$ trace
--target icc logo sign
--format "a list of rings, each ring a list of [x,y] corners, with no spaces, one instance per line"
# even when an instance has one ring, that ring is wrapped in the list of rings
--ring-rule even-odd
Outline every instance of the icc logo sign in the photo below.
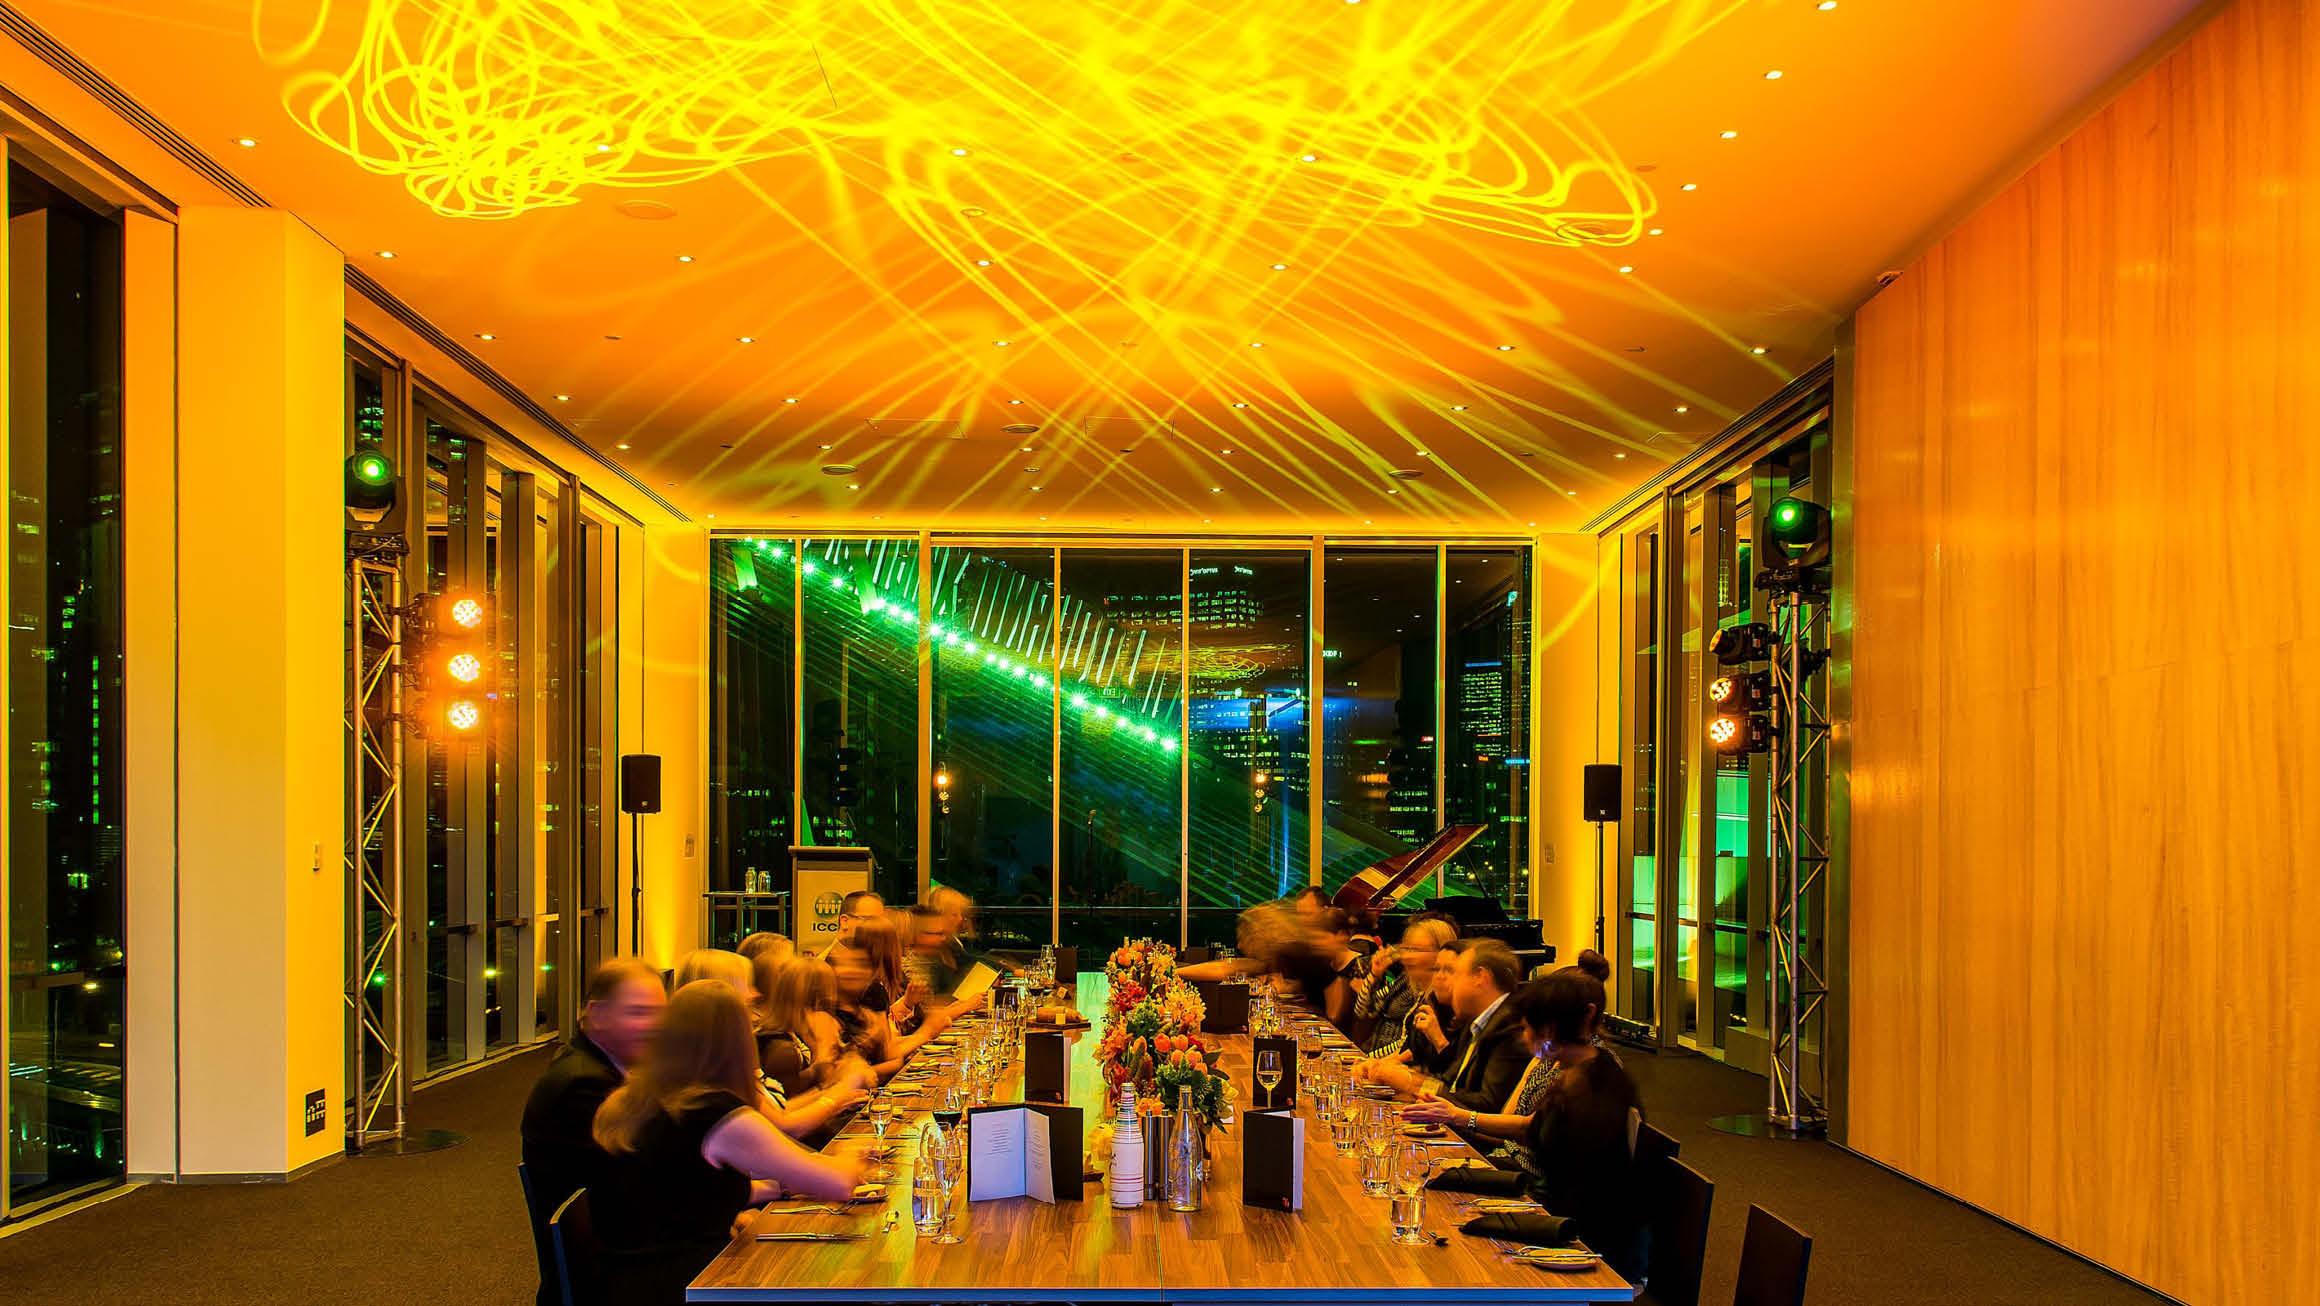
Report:
[[[829,892],[818,896],[814,904],[816,919],[814,926],[815,932],[834,933],[836,929],[835,921],[828,919],[838,915],[842,909],[843,898],[839,893]]]

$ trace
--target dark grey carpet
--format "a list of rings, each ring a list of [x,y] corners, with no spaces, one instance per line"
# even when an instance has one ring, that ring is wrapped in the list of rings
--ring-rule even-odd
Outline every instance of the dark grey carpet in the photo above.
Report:
[[[153,1186],[0,1240],[0,1299],[17,1302],[244,1304],[336,1302],[515,1306],[531,1300],[536,1273],[515,1172],[519,1106],[544,1057],[535,1052],[422,1091],[413,1100],[414,1127],[452,1129],[468,1136],[463,1146],[429,1155],[344,1160],[291,1184],[214,1187]],[[1704,1126],[1710,1116],[1762,1108],[1763,1081],[1697,1057],[1626,1053],[1656,1123],[1682,1140],[1683,1156],[1718,1185],[1703,1303],[1729,1304],[1747,1205],[1761,1203],[1815,1236],[1811,1306],[1843,1304],[1974,1306],[2139,1306],[2161,1300],[1965,1207],[1826,1145],[1758,1142],[1715,1133]]]

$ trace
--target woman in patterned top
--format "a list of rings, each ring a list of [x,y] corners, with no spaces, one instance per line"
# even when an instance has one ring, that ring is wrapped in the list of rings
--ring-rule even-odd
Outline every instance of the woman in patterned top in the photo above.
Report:
[[[1418,917],[1405,927],[1399,948],[1384,951],[1371,960],[1370,973],[1360,990],[1355,1009],[1356,1036],[1374,1056],[1391,1056],[1401,1051],[1410,1032],[1409,1021],[1421,996],[1431,994],[1440,948],[1457,936],[1449,922],[1436,917]]]
[[[1539,1102],[1559,1075],[1562,1063],[1547,1057],[1534,1057],[1507,1106],[1507,1114],[1527,1116],[1535,1114]],[[1497,1167],[1519,1170],[1535,1178],[1543,1174],[1540,1163],[1524,1137],[1506,1141],[1491,1153],[1489,1159]],[[1590,949],[1581,951],[1573,966],[1601,983],[1607,983],[1610,975],[1610,964],[1599,952]],[[1604,1055],[1616,1056],[1598,1031],[1594,1042]]]

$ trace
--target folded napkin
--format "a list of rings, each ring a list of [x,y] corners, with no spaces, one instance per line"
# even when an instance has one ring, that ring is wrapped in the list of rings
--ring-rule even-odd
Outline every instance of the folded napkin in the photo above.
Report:
[[[1523,1212],[1494,1212],[1475,1216],[1460,1227],[1463,1234],[1500,1240],[1517,1240],[1531,1244],[1558,1245],[1570,1243],[1577,1237],[1571,1220],[1542,1211]]]
[[[1500,1197],[1515,1197],[1525,1192],[1525,1175],[1515,1171],[1470,1166],[1443,1170],[1431,1177],[1425,1186],[1430,1190]]]

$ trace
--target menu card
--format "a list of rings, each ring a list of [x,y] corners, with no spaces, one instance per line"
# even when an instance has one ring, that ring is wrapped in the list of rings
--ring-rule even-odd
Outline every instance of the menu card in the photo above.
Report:
[[[1067,1101],[1068,1073],[1068,1047],[1064,1034],[1031,1030],[1023,1035],[1024,1066],[1022,1096],[1026,1102],[1059,1104]]]
[[[1305,1120],[1293,1111],[1252,1111],[1244,1114],[1243,1201],[1245,1205],[1288,1211],[1302,1210],[1302,1183],[1305,1153]]]
[[[1299,1056],[1298,1043],[1294,1037],[1278,1036],[1260,1036],[1253,1040],[1251,1063],[1252,1098],[1260,1110],[1271,1110],[1293,1105],[1296,1101]],[[1254,1067],[1257,1055],[1268,1050],[1278,1052],[1282,1075],[1277,1087],[1269,1096],[1254,1077]]]
[[[969,1004],[979,998],[991,988],[997,977],[997,971],[985,963],[975,962],[968,969],[954,988],[950,996],[955,1004]]]
[[[969,1201],[978,1201],[1027,1196],[1046,1203],[1081,1200],[1082,1170],[1081,1152],[1082,1116],[1078,1108],[1032,1105],[973,1108],[966,1119],[969,1132]]]

